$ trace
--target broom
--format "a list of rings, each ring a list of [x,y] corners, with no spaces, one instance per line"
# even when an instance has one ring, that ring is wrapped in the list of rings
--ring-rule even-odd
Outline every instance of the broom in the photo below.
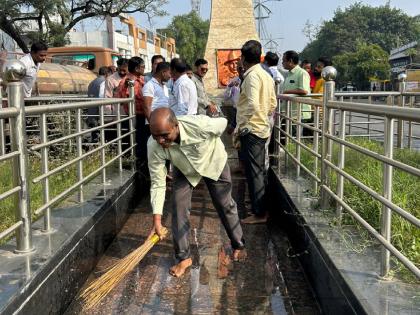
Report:
[[[83,310],[88,310],[98,305],[101,301],[112,289],[116,287],[121,280],[130,272],[134,269],[137,264],[143,259],[148,252],[160,239],[158,235],[154,234],[151,238],[145,241],[144,244],[122,259],[109,268],[107,272],[94,281],[82,292],[80,296],[84,301]],[[166,228],[162,228],[162,238],[166,237],[167,232],[168,232]]]

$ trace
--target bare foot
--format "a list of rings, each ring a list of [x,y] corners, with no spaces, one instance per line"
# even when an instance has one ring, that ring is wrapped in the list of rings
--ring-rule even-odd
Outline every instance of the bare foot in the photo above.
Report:
[[[261,216],[252,215],[242,220],[241,221],[242,224],[257,224],[266,223],[267,221],[267,215]]]
[[[192,264],[192,259],[190,258],[186,258],[188,259],[183,260],[177,264],[171,267],[169,270],[170,275],[171,275],[178,278],[182,276],[185,272]]]
[[[238,262],[244,261],[246,259],[247,255],[247,253],[245,249],[235,249],[233,252],[232,257],[233,261]]]

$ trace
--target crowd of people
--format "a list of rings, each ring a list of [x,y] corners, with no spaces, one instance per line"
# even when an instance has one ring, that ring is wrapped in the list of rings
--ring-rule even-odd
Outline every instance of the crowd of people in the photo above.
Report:
[[[162,234],[161,220],[165,198],[167,180],[172,180],[172,231],[177,262],[170,270],[171,274],[179,278],[192,263],[189,246],[189,211],[193,190],[202,178],[208,187],[213,202],[232,244],[234,261],[244,256],[245,245],[241,224],[263,223],[267,221],[266,179],[269,147],[278,93],[300,95],[322,93],[324,82],[320,75],[323,68],[332,63],[325,58],[319,58],[313,68],[308,60],[299,65],[299,55],[294,51],[286,51],[282,57],[282,67],[287,72],[285,78],[279,70],[279,56],[273,52],[267,52],[262,60],[262,47],[258,41],[250,40],[243,45],[240,58],[235,66],[238,75],[228,80],[223,102],[233,105],[234,117],[229,123],[223,116],[219,105],[207,93],[203,80],[210,68],[206,59],[198,58],[194,65],[194,70],[180,58],[169,60],[160,55],[152,56],[150,73],[145,73],[145,61],[137,56],[128,59],[122,58],[117,61],[117,67],[100,67],[97,78],[91,82],[88,88],[88,96],[94,98],[129,98],[130,86],[134,86],[134,95],[136,122],[136,145],[137,168],[150,182],[150,201],[153,211],[153,227],[151,234]],[[240,169],[245,173],[251,202],[251,215],[240,222],[236,204],[232,196],[231,174],[225,148],[220,138],[226,128],[233,136],[235,146],[238,150]],[[29,71],[24,79],[25,95],[29,95],[41,62],[45,61],[47,47],[42,44],[33,44],[30,53],[21,59]],[[104,107],[105,123],[116,120],[118,109],[123,116],[129,114],[128,105],[110,105]],[[98,123],[98,108],[90,108],[87,122],[89,127],[96,127]],[[311,107],[302,109],[301,121],[310,123],[313,118]],[[111,128],[105,131],[105,141],[111,141],[117,137],[116,131]],[[99,133],[94,133],[91,141],[98,141]],[[121,128],[128,130],[128,122],[124,121]],[[128,148],[128,141],[124,141],[123,151]]]

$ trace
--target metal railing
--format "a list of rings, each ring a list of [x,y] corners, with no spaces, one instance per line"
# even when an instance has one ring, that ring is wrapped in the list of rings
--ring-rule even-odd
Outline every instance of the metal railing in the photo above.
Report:
[[[385,278],[390,270],[390,254],[394,255],[400,262],[418,278],[420,278],[420,271],[414,263],[393,246],[391,242],[391,213],[397,214],[415,227],[420,228],[420,219],[396,204],[392,201],[393,183],[393,172],[394,168],[414,176],[420,180],[420,169],[404,163],[393,158],[394,138],[397,138],[397,147],[403,143],[402,138],[407,137],[409,144],[414,138],[412,131],[414,125],[420,123],[420,108],[413,108],[415,99],[420,93],[391,92],[381,93],[335,93],[335,69],[327,66],[322,74],[325,80],[324,91],[321,99],[286,95],[278,95],[279,102],[274,129],[274,134],[279,158],[284,155],[286,162],[291,161],[296,165],[296,175],[300,177],[302,171],[309,176],[313,184],[314,191],[320,190],[319,200],[322,208],[327,209],[331,203],[335,204],[337,219],[340,223],[343,211],[349,214],[381,244],[380,275]],[[376,191],[345,171],[346,149],[355,151],[365,157],[373,158],[383,164],[382,184],[383,188],[381,192]],[[382,205],[381,215],[380,230],[378,231],[344,200],[344,181],[356,186]],[[383,131],[379,130],[383,139],[384,154],[377,153],[351,142],[346,139],[360,125],[365,124],[363,136],[370,138],[372,134],[372,118],[376,125],[383,125]],[[309,168],[302,162],[302,149],[311,156],[313,163]],[[373,104],[372,99],[379,96],[386,97],[387,104]],[[312,121],[302,121],[302,116],[305,111],[312,112]],[[355,102],[353,98],[362,96],[369,98],[367,103]],[[412,128],[405,137],[402,128],[407,124]],[[338,146],[338,158],[333,159],[333,145]],[[350,114],[354,117],[363,117],[363,121],[356,121],[349,119]],[[336,183],[332,182],[331,177],[332,171],[336,177]],[[410,107],[406,107],[405,99],[410,98]],[[398,126],[395,131],[394,125],[397,120]],[[308,135],[301,134],[305,128]],[[394,103],[397,97],[399,102]]]
[[[28,253],[34,249],[32,243],[32,225],[31,218],[33,214],[44,217],[43,232],[48,233],[52,232],[51,217],[51,208],[74,192],[78,190],[78,202],[84,202],[83,186],[101,173],[102,184],[107,184],[107,169],[111,166],[117,165],[120,172],[123,168],[123,158],[134,155],[135,140],[134,87],[130,88],[130,97],[125,99],[97,99],[73,98],[47,99],[41,98],[27,99],[26,102],[35,102],[38,106],[25,106],[25,101],[23,95],[23,85],[19,77],[7,84],[8,108],[0,108],[0,163],[10,163],[12,170],[12,187],[0,192],[0,209],[3,202],[12,197],[16,216],[16,222],[6,229],[0,232],[0,239],[3,239],[12,233],[16,232],[16,253]],[[50,177],[76,166],[76,182],[54,196],[51,195]],[[61,144],[69,145],[70,150],[66,151],[67,158],[65,162],[50,169],[51,148]],[[40,184],[42,188],[42,205],[36,209],[31,209],[30,196],[30,185]],[[68,127],[56,127],[61,131],[51,136],[51,126],[60,115],[68,119]],[[28,164],[29,156],[34,154],[39,157],[41,170],[35,175],[30,173],[31,168]],[[100,155],[100,164],[88,173],[84,173],[84,164],[96,154]],[[93,133],[100,133],[99,140],[90,144],[85,138]],[[104,107],[112,105],[117,110],[115,115],[105,115]],[[117,134],[106,142],[105,132],[111,129]],[[37,127],[28,132],[28,117],[31,117]],[[33,145],[27,142],[28,135],[37,134],[37,140]],[[86,110],[100,107],[98,115],[86,114]],[[97,123],[93,126],[85,126],[88,118],[94,118]],[[128,114],[123,113],[122,108],[128,108]],[[47,105],[43,105],[44,101],[52,102]]]

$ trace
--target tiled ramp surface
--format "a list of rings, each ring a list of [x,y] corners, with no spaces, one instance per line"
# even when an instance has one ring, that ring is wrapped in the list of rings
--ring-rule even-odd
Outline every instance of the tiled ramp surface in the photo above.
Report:
[[[242,262],[232,262],[229,258],[230,250],[229,241],[213,206],[205,184],[201,183],[193,192],[191,216],[191,233],[190,237],[193,257],[193,267],[180,279],[169,276],[168,269],[174,263],[171,237],[160,242],[120,284],[108,295],[96,309],[86,311],[82,310],[82,302],[75,300],[65,315],[76,314],[300,314],[320,314],[318,306],[307,283],[297,260],[286,256],[288,244],[286,236],[276,228],[274,221],[266,225],[243,226],[247,249],[247,259]],[[125,226],[100,260],[95,271],[90,277],[86,285],[110,265],[142,244],[151,228],[151,216],[146,197],[129,219]],[[238,203],[240,216],[245,217],[249,203],[244,176],[233,173],[233,194]],[[170,208],[170,186],[167,193],[166,213]],[[170,227],[171,218],[168,214],[164,220],[166,227]],[[230,159],[230,164],[234,166],[236,159]]]

